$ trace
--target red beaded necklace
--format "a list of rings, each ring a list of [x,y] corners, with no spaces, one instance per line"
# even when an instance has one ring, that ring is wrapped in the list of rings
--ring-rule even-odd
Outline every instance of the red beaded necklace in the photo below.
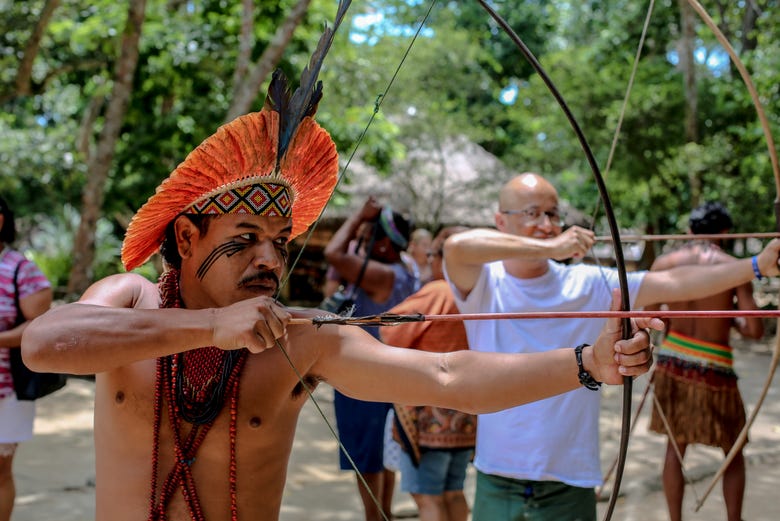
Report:
[[[167,520],[166,509],[176,490],[180,488],[192,521],[205,521],[191,470],[198,450],[226,401],[230,400],[230,417],[229,430],[230,458],[229,479],[231,502],[231,521],[238,521],[236,474],[236,440],[239,379],[248,354],[246,349],[225,351],[213,346],[209,346],[186,352],[158,358],[154,404],[154,422],[150,503],[148,521],[163,521]],[[167,403],[169,422],[171,426],[175,463],[160,487],[159,500],[157,495],[160,433],[164,402]],[[182,307],[179,289],[179,271],[172,269],[162,274],[159,285],[163,308]],[[191,427],[187,435],[183,436],[182,425],[186,421]]]

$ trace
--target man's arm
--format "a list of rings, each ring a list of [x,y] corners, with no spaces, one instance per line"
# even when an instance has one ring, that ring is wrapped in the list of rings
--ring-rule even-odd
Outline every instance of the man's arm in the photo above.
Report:
[[[650,271],[645,276],[636,297],[635,307],[643,307],[653,304],[694,300],[714,295],[741,285],[755,278],[751,257],[712,265],[686,265],[664,270],[659,267],[659,271]],[[763,276],[777,276],[780,272],[778,268],[778,257],[780,253],[780,239],[773,239],[757,257],[758,265]]]
[[[559,394],[580,387],[574,351],[569,348],[529,354],[484,353],[473,351],[459,351],[443,354],[407,349],[390,348],[376,341],[361,329],[324,325],[317,334],[322,353],[310,372],[321,376],[329,383],[346,394],[360,399],[417,405],[433,405],[474,413],[491,412]],[[642,374],[649,369],[652,359],[648,335],[643,327],[663,328],[663,323],[658,319],[636,320],[631,340],[621,340],[620,319],[610,319],[593,346],[583,349],[583,366],[597,380],[612,384],[622,384],[622,377]],[[613,299],[613,309],[619,308],[619,292]]]
[[[203,346],[214,345],[224,349],[247,347],[255,353],[275,345],[275,338],[283,338],[289,314],[267,297],[260,297],[243,301],[225,308],[192,310],[184,309],[158,309],[158,291],[156,285],[135,274],[121,274],[109,277],[96,283],[87,290],[79,302],[56,307],[32,321],[26,329],[22,338],[23,357],[29,368],[38,371],[64,372],[74,374],[92,374],[112,370],[138,361],[155,358]]]
[[[547,239],[541,239],[511,234],[491,229],[480,228],[467,231],[450,236],[444,244],[444,255],[447,274],[448,278],[464,296],[469,294],[477,282],[483,265],[490,262],[512,259],[554,259],[559,260],[584,255],[593,243],[593,232],[574,225],[558,236]]]
[[[365,253],[349,251],[349,243],[355,239],[362,224],[375,222],[382,208],[373,197],[369,197],[360,211],[350,215],[332,237],[325,249],[324,254],[327,261],[339,275],[342,279],[350,283],[355,283],[360,275],[365,259],[365,255],[370,255],[370,251]],[[369,260],[366,265],[365,271],[359,285],[374,302],[383,302],[387,300],[392,292],[395,279],[395,273],[391,266],[374,260]]]
[[[738,317],[733,323],[741,335],[747,338],[759,339],[763,337],[764,331],[764,326],[763,319],[759,317],[748,317],[744,318]],[[746,283],[739,286],[736,290],[737,308],[740,310],[755,310],[759,309],[755,301],[753,294],[753,287],[752,283]]]

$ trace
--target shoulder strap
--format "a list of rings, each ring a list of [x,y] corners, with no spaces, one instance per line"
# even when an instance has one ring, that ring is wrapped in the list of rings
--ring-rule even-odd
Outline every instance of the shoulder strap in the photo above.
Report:
[[[26,321],[26,320],[21,309],[20,303],[18,283],[18,274],[22,265],[26,261],[23,258],[17,265],[14,271],[13,281],[14,291],[14,302],[16,310],[16,316],[15,325],[18,325]]]
[[[367,267],[367,265],[370,259],[371,252],[375,243],[376,239],[376,223],[373,230],[372,235],[366,250],[366,255],[362,264],[361,269],[355,282],[354,282],[348,295],[348,298],[354,298],[355,295],[359,287]]]

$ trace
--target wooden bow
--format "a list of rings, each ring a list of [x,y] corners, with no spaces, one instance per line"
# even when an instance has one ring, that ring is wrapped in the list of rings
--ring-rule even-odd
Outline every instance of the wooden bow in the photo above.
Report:
[[[511,39],[539,75],[563,111],[576,135],[585,154],[595,179],[614,243],[620,244],[619,230],[604,179],[594,155],[580,127],[561,94],[534,55],[521,39],[501,16],[484,0],[479,0],[480,4]],[[623,404],[619,455],[614,488],[609,503],[604,521],[610,521],[619,490],[626,459],[631,419],[631,405],[633,381],[632,377],[623,377]],[[630,304],[625,263],[621,248],[614,248],[621,297],[621,311],[630,311]],[[622,320],[623,338],[628,339],[631,333],[631,325],[629,317]]]
[[[745,66],[728,40],[708,13],[697,0],[688,0],[689,5],[694,9],[728,53],[731,59],[738,70],[749,92],[761,124],[767,145],[776,185],[776,198],[774,204],[777,231],[780,232],[780,169],[774,141],[767,116],[753,81]],[[699,510],[708,496],[733,460],[741,450],[747,439],[748,432],[754,422],[767,394],[780,360],[780,330],[777,335],[772,357],[766,378],[760,395],[753,410],[747,420],[745,425],[721,466],[715,474],[701,498],[697,504],[695,510]]]

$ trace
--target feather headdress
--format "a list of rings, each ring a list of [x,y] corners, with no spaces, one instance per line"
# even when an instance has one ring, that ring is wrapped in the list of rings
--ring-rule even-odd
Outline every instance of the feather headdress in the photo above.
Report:
[[[279,70],[274,72],[263,109],[240,117],[222,126],[189,154],[185,159],[161,184],[131,220],[124,239],[121,256],[125,269],[129,271],[143,264],[158,250],[164,239],[166,227],[180,214],[219,214],[237,213],[292,218],[291,238],[303,233],[320,214],[334,190],[338,176],[338,154],[330,135],[312,119],[322,96],[322,82],[317,79],[324,58],[349,5],[349,0],[340,0],[333,28],[326,28],[308,64],[303,70],[299,87],[291,95],[286,76]]]

